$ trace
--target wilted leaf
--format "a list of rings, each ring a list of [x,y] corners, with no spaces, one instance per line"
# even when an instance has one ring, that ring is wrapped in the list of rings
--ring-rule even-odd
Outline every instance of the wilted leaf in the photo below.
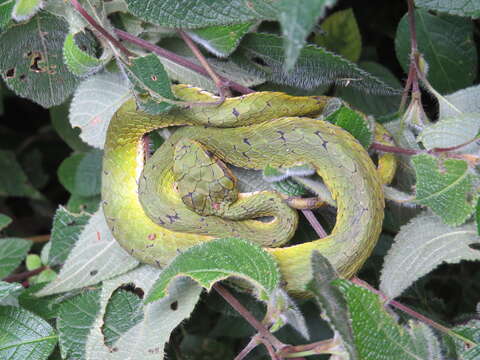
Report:
[[[477,234],[475,224],[466,224],[459,227],[452,227],[444,224],[440,218],[434,215],[421,214],[402,227],[396,236],[393,244],[385,258],[381,276],[380,290],[390,298],[396,298],[416,280],[430,272],[442,263],[457,263],[463,260],[480,260],[480,251],[472,249],[470,245],[480,242],[480,238]]]

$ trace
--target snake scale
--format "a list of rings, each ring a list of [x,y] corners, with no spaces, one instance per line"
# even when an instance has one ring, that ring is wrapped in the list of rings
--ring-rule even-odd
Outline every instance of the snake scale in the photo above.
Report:
[[[328,101],[328,97],[297,97],[275,92],[258,92],[228,99],[219,105],[176,108],[166,113],[155,116],[138,111],[133,99],[126,102],[114,115],[108,129],[104,152],[102,183],[102,205],[109,228],[120,245],[140,261],[161,267],[167,265],[177,254],[191,246],[223,236],[237,236],[258,243],[274,256],[279,266],[286,289],[294,293],[303,292],[311,276],[310,255],[313,250],[321,251],[343,277],[350,277],[359,269],[371,252],[381,231],[384,203],[382,185],[374,165],[365,149],[346,131],[334,125],[314,118],[320,114]],[[291,236],[296,227],[297,213],[285,205],[274,191],[244,194],[235,194],[235,180],[222,162],[249,169],[263,169],[267,166],[282,168],[305,164],[314,168],[329,189],[338,206],[336,225],[328,237],[297,245],[281,247]],[[145,164],[145,152],[142,139],[149,131],[170,126],[181,126]],[[216,97],[205,91],[185,85],[174,85],[173,90],[177,98],[186,102],[215,101]],[[257,221],[260,216],[270,216],[274,219],[268,222]],[[217,198],[230,198],[230,204],[223,206]],[[202,192],[202,185],[207,198],[197,196],[197,191]],[[248,214],[239,215],[236,209],[240,209]],[[176,160],[187,168],[176,166]],[[211,180],[202,184],[204,178]],[[216,195],[208,194],[211,189]]]

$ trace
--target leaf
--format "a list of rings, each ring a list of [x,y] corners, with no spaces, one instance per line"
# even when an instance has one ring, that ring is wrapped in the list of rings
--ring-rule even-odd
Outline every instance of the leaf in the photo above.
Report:
[[[452,147],[467,143],[476,137],[480,129],[480,113],[465,113],[454,116],[443,118],[437,122],[426,127],[422,130],[417,139],[428,150],[436,148],[445,148]],[[464,151],[467,149],[463,148],[461,149]]]
[[[19,305],[46,320],[54,320],[58,317],[58,313],[61,301],[65,300],[64,296],[55,295],[47,296],[42,298],[38,298],[35,294],[37,292],[47,284],[43,283],[41,284],[31,284],[28,288],[24,290],[18,298]]]
[[[52,266],[64,263],[79,237],[86,224],[87,224],[91,216],[87,213],[75,214],[70,212],[61,205],[57,210],[54,217],[53,222],[50,242],[51,246],[48,257],[48,265]]]
[[[123,334],[143,320],[143,302],[139,296],[129,291],[119,289],[113,293],[107,306],[104,318],[103,332],[105,336],[105,342],[107,346],[112,347],[114,344]]]
[[[444,97],[449,103],[454,105],[456,109],[462,112],[469,113],[480,113],[480,103],[478,102],[478,98],[480,95],[480,85],[469,87],[455,92]],[[459,115],[457,111],[444,101],[441,99],[439,99],[439,119],[450,117],[457,116]]]
[[[422,9],[415,11],[415,17],[418,47],[428,64],[428,71],[427,76],[432,86],[441,93],[448,93],[471,85],[476,76],[477,70],[477,54],[473,38],[473,26],[471,20],[447,15],[434,15]],[[399,23],[395,40],[395,46],[397,57],[405,72],[408,72],[408,67],[410,56],[410,39],[407,15],[405,15]]]
[[[333,330],[340,335],[346,352],[348,353],[348,359],[353,360],[360,359],[355,346],[352,329],[347,304],[340,290],[330,283],[339,277],[336,272],[326,258],[321,255],[318,251],[314,251],[311,256],[312,262],[312,272],[313,276],[312,280],[308,283],[307,288],[314,296],[322,310],[322,316],[328,323]]]
[[[293,69],[289,72],[284,71],[283,65],[285,60],[282,50],[282,41],[281,37],[271,34],[256,33],[246,35],[239,47],[239,53],[232,59],[240,65],[250,70],[253,66],[255,72],[265,76],[268,80],[278,84],[285,84],[305,89],[309,89],[328,84],[348,85],[352,87],[361,89],[370,94],[396,94],[400,91],[391,87],[347,60],[324,49],[311,45],[305,46],[301,51],[297,62]],[[257,63],[261,61],[264,65]]]
[[[415,0],[415,4],[420,7],[441,12],[445,12],[453,15],[457,15],[465,17],[480,18],[480,5],[477,1],[467,0]]]
[[[14,5],[15,5],[15,0],[0,0],[0,32],[4,30],[11,22],[11,17]]]
[[[105,221],[103,212],[100,208],[91,218],[81,233],[79,238],[64,264],[57,278],[38,292],[36,296],[42,296],[54,294],[84,287],[90,285],[126,272],[138,265],[138,262],[120,247],[120,246],[113,238]]]
[[[101,175],[103,152],[96,149],[94,149],[87,153],[71,155],[62,162],[58,170],[58,177],[60,182],[70,193],[84,197],[90,197],[100,194],[101,188]]]
[[[444,262],[453,264],[465,260],[475,261],[480,259],[480,252],[469,246],[480,241],[474,224],[467,224],[454,228],[443,223],[438,216],[423,213],[413,219],[407,224],[402,226],[385,258],[381,276],[380,290],[390,298],[396,298],[416,280],[428,273]]]
[[[12,17],[15,21],[19,22],[28,20],[32,17],[42,8],[44,4],[43,0],[17,0],[13,9],[12,13]]]
[[[474,211],[474,204],[476,204],[478,193],[472,191],[472,184],[474,177],[468,168],[468,164],[464,160],[450,159],[440,160],[430,155],[420,154],[412,157],[412,162],[415,169],[417,181],[416,186],[416,197],[415,201],[420,204],[430,207],[437,215],[441,216],[445,223],[451,225],[459,225],[465,222]]]
[[[0,231],[7,227],[12,221],[12,219],[10,217],[3,214],[0,214]]]
[[[279,10],[278,19],[281,25],[285,56],[284,71],[292,71],[296,62],[305,43],[307,37],[317,22],[319,18],[324,16],[326,8],[334,5],[337,0],[311,0],[301,1],[281,0],[278,4]]]
[[[380,116],[390,114],[398,110],[400,104],[401,96],[400,94],[396,95],[391,94],[387,95],[380,94],[365,96],[364,92],[346,85],[345,87],[338,87],[336,90],[335,95],[343,99],[354,108],[359,110],[369,115]],[[368,72],[382,81],[389,86],[396,89],[401,88],[401,84],[391,71],[382,65],[375,62],[365,61],[358,63],[359,67]]]
[[[341,108],[337,110],[333,113],[327,116],[325,120],[338,126],[346,130],[359,141],[362,146],[368,149],[373,141],[373,132],[369,129],[369,124],[366,118],[359,113],[343,105]]]
[[[62,103],[73,91],[77,85],[77,80],[67,69],[62,57],[63,40],[68,31],[68,24],[61,19],[42,11],[29,21],[12,27],[0,35],[0,70],[3,78],[8,86],[18,95],[29,99],[47,108]]]
[[[63,51],[64,61],[70,71],[74,74],[81,77],[86,77],[91,75],[98,71],[103,67],[103,61],[93,56],[88,52],[81,49],[76,43],[74,34],[70,33],[66,36],[63,47]],[[82,36],[81,32],[79,35]]]
[[[85,354],[85,344],[93,323],[100,308],[100,290],[85,291],[79,295],[69,299],[64,302],[60,306],[56,325],[58,332],[60,349],[62,358],[79,360],[86,359]]]
[[[30,241],[19,238],[10,237],[12,238],[6,238],[0,239],[0,280],[7,276],[20,265],[20,264],[25,258],[33,243]]]
[[[325,33],[315,36],[314,41],[317,45],[321,46],[342,56],[349,61],[356,62],[360,59],[362,44],[360,31],[352,9],[350,7],[349,9],[337,11],[327,17],[321,24],[321,28]]]
[[[11,360],[46,360],[52,352],[57,342],[57,337],[55,332],[49,324],[41,318],[22,308],[18,307],[5,306],[0,308],[0,339],[0,358]]]
[[[11,283],[0,281],[0,306],[18,306],[18,297],[24,289],[22,285],[18,283]]]
[[[92,197],[83,197],[75,195],[72,195],[69,199],[66,206],[68,211],[76,213],[85,212],[92,214],[96,212],[100,206],[101,196],[97,195]]]
[[[139,93],[136,99],[140,109],[150,114],[155,115],[165,112],[171,109],[173,105],[167,100],[176,100],[171,89],[171,83],[158,56],[154,54],[150,54],[145,56],[130,59],[130,65],[126,66],[129,78],[135,86],[135,91]]]
[[[169,296],[161,300],[143,307],[143,320],[123,334],[119,338],[112,347],[108,347],[103,343],[104,339],[102,329],[107,303],[116,289],[125,284],[130,284],[144,293],[148,292],[161,271],[146,265],[138,268],[126,274],[104,282],[101,297],[101,306],[88,338],[86,346],[86,359],[122,360],[138,358],[144,360],[164,359],[164,345],[168,340],[171,333],[185,318],[189,317],[201,294],[201,288],[189,279],[179,279],[169,289]]]
[[[394,319],[385,309],[379,298],[379,296],[346,280],[338,279],[333,283],[338,286],[344,295],[351,315],[351,321],[356,345],[360,359],[377,360],[435,360],[440,358],[434,357],[440,353],[440,345],[431,331],[425,331],[424,326],[411,322],[409,327],[405,328],[397,324]]]
[[[145,303],[151,303],[166,296],[168,284],[175,278],[181,276],[186,276],[191,278],[208,290],[217,282],[233,276],[247,280],[258,288],[266,291],[267,295],[279,286],[280,276],[276,263],[272,256],[260,247],[242,239],[234,238],[224,238],[210,241],[206,243],[191,247],[179,255],[163,270],[146,299]]]
[[[0,196],[9,196],[26,197],[34,199],[42,199],[42,195],[30,184],[26,175],[17,161],[13,152],[8,150],[0,150]]]
[[[248,33],[254,24],[250,22],[224,26],[212,26],[189,31],[188,33],[193,40],[194,40],[216,56],[223,58],[227,57],[235,50],[243,36]]]
[[[82,131],[80,136],[83,141],[94,147],[102,149],[104,145],[106,132],[110,119],[116,111],[131,95],[129,86],[125,78],[120,73],[111,73],[103,72],[92,76],[80,83],[73,97],[70,109],[70,120],[72,127],[79,127]]]

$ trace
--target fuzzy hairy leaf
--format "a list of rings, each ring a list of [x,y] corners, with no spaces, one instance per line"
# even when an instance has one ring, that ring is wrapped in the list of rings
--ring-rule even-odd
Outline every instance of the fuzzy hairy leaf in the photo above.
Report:
[[[177,256],[162,272],[146,299],[146,304],[167,296],[168,284],[176,277],[189,277],[196,281],[203,287],[210,291],[214,283],[232,276],[238,277],[246,280],[269,294],[279,286],[280,276],[277,265],[273,257],[260,247],[242,239],[234,238],[215,239],[202,245],[193,246]]]
[[[0,306],[18,306],[18,297],[24,289],[22,285],[18,283],[11,283],[0,281]]]
[[[48,254],[48,263],[50,266],[63,264],[67,258],[69,253],[74,246],[91,215],[86,213],[76,214],[70,212],[61,205],[56,211],[53,222],[50,243],[52,244]]]
[[[38,296],[50,295],[84,287],[90,285],[126,272],[138,265],[138,261],[125,252],[112,236],[110,231],[106,223],[102,208],[95,213],[92,215],[89,221],[81,233],[80,236],[65,262],[57,278],[52,282],[38,292]]]
[[[470,216],[473,213],[478,195],[472,188],[472,184],[474,177],[470,171],[466,161],[454,159],[450,159],[440,160],[431,155],[422,154],[413,156],[411,160],[415,169],[417,182],[416,185],[416,202],[429,207],[449,225],[459,225],[465,222]]]
[[[20,264],[25,258],[33,243],[30,241],[19,238],[9,237],[11,238],[6,238],[0,239],[0,279],[2,279],[8,275],[20,265]]]
[[[103,72],[92,76],[80,83],[73,97],[70,109],[70,120],[72,127],[79,127],[82,131],[80,136],[83,141],[94,147],[102,149],[104,145],[107,128],[111,118],[116,111],[131,95],[129,85],[125,78],[119,73],[111,73]]]
[[[289,85],[309,89],[328,84],[346,85],[361,89],[370,94],[396,94],[400,91],[391,87],[347,60],[322,48],[311,45],[305,46],[301,51],[296,65],[288,72],[284,70],[285,57],[282,51],[282,38],[273,34],[255,33],[257,34],[247,34],[239,47],[240,53],[232,59],[247,69],[254,67],[256,72],[261,74],[274,83]],[[265,64],[258,64],[258,58]]]
[[[416,29],[419,52],[423,54],[428,66],[427,76],[432,86],[441,93],[448,93],[471,85],[476,76],[477,70],[477,54],[473,38],[473,26],[471,20],[447,15],[434,15],[425,10],[420,9],[415,12]],[[398,25],[395,43],[397,57],[405,72],[408,72],[410,48],[410,38],[407,15],[405,15]]]
[[[427,9],[441,12],[445,12],[453,15],[457,15],[465,17],[480,18],[480,2],[473,0],[415,0],[415,4],[419,7]]]
[[[85,354],[85,344],[92,325],[100,308],[100,290],[85,291],[81,294],[67,300],[60,305],[57,321],[57,327],[59,335],[59,342],[62,358],[82,360],[86,359]]]
[[[74,74],[81,77],[85,77],[91,75],[101,69],[103,62],[99,59],[93,56],[87,52],[81,49],[77,43],[76,43],[74,34],[70,33],[66,36],[63,48],[63,54],[65,63],[70,71]]]
[[[119,277],[104,282],[100,299],[101,306],[88,338],[86,346],[86,359],[124,360],[129,359],[156,360],[164,358],[164,344],[168,341],[170,334],[185,318],[189,317],[201,294],[201,288],[189,279],[178,279],[169,289],[169,296],[159,301],[143,306],[143,320],[121,335],[111,348],[104,345],[104,337],[102,330],[107,304],[115,290],[125,284],[130,284],[147,294],[161,270],[145,265]]]
[[[29,99],[47,108],[62,103],[74,90],[78,82],[77,78],[69,72],[63,61],[62,51],[64,39],[68,32],[68,24],[61,19],[42,11],[29,21],[12,27],[0,35],[0,70],[5,83],[18,95]]]
[[[326,258],[321,255],[317,250],[312,253],[312,270],[313,278],[308,284],[307,289],[313,293],[322,310],[322,317],[327,320],[329,324],[335,332],[339,334],[343,342],[343,346],[348,354],[350,360],[360,359],[354,344],[353,331],[350,320],[347,303],[340,290],[331,284],[338,276],[333,268]]]
[[[343,106],[333,113],[327,116],[325,120],[330,122],[348,131],[352,135],[359,141],[361,145],[368,149],[373,141],[373,133],[369,127],[369,123],[367,119],[359,113],[345,106]]]
[[[20,307],[4,306],[0,306],[0,358],[11,360],[43,360],[47,359],[53,350],[57,342],[57,337],[54,330],[46,321],[32,313]]]
[[[480,103],[478,99],[480,95],[480,85],[476,85],[455,92],[444,97],[449,102],[447,103],[439,98],[439,119],[450,117],[457,116],[459,115],[457,109],[462,112],[467,113],[480,113]],[[448,103],[452,104],[456,108],[452,108]]]
[[[423,326],[410,322],[410,326],[406,328],[397,324],[393,317],[386,311],[378,296],[366,289],[353,284],[346,280],[339,279],[334,282],[340,289],[346,298],[351,317],[351,321],[357,350],[361,359],[376,360],[433,360],[440,359],[436,357],[440,352],[440,345],[431,331],[425,330]]]
[[[390,298],[394,298],[398,296],[411,285],[414,281],[430,272],[442,263],[457,263],[463,260],[480,260],[480,251],[472,249],[469,245],[478,243],[480,240],[474,224],[466,224],[459,227],[452,227],[444,224],[438,216],[427,214],[421,214],[413,219],[406,225],[402,226],[385,258],[381,276],[380,290]]]
[[[15,21],[19,22],[28,20],[32,17],[42,8],[44,4],[44,0],[17,0],[13,9],[12,13],[12,17]]]

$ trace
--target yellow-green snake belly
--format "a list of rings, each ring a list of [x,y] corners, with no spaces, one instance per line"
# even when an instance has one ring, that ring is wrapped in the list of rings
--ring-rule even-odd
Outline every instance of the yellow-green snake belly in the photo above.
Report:
[[[259,92],[226,100],[222,104],[214,106],[197,106],[174,110],[156,117],[138,111],[133,100],[127,102],[116,112],[109,126],[104,153],[102,184],[102,203],[107,222],[116,240],[133,256],[143,262],[163,267],[185,248],[222,236],[237,236],[262,244],[277,260],[287,291],[302,293],[311,277],[310,255],[313,250],[321,251],[343,277],[350,277],[359,269],[371,252],[381,231],[384,203],[382,187],[375,167],[364,148],[346,131],[329,123],[311,118],[321,113],[329,98],[323,97],[297,97],[275,92]],[[328,237],[299,245],[279,247],[284,241],[277,241],[268,229],[258,236],[255,230],[274,225],[252,220],[226,220],[195,214],[180,201],[172,171],[176,144],[183,139],[198,142],[219,159],[236,166],[253,169],[262,169],[267,166],[288,167],[298,164],[307,164],[313,167],[332,193],[338,208],[336,225]],[[146,133],[159,128],[178,125],[188,125],[176,131],[148,162],[144,170],[144,152],[142,138]],[[174,86],[175,95],[183,101],[214,101],[214,97],[209,93],[183,85]],[[278,205],[274,207],[276,220],[285,214],[290,221],[279,221],[274,226],[281,226],[296,220],[291,210]],[[184,231],[170,230],[161,225],[167,223],[185,222]],[[268,193],[272,199],[278,198],[274,192]]]

